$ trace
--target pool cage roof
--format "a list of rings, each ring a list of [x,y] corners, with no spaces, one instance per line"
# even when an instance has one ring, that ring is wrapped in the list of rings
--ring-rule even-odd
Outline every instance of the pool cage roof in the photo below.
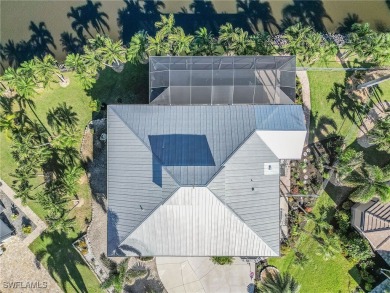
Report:
[[[203,104],[207,105],[222,104],[293,104],[295,100],[296,70],[295,56],[222,56],[200,57],[188,56],[184,57],[176,56],[150,57],[149,68],[149,100],[150,104],[176,105]]]

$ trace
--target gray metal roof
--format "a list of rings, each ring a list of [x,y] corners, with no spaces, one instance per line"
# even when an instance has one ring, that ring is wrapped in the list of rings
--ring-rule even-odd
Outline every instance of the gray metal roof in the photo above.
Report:
[[[0,219],[0,242],[8,238],[12,235],[13,232],[14,231],[10,229],[7,224],[4,223],[2,219]]]
[[[164,204],[159,206],[134,232],[121,243],[122,246],[135,247],[143,255],[208,256],[222,255],[227,256],[259,255],[264,256],[278,256],[278,249],[276,252],[240,218],[225,204],[221,201],[206,187],[180,187]],[[279,234],[278,222],[276,222],[275,233]]]
[[[237,105],[233,107],[229,106],[168,106],[136,105],[116,105],[110,107],[123,121],[126,125],[153,153],[155,157],[154,166],[162,165],[169,174],[182,186],[201,185],[205,186],[231,154],[251,135],[254,130],[305,130],[305,122],[301,105]]]
[[[293,104],[295,100],[296,72],[295,56],[156,56],[151,56],[149,62],[149,91],[150,103],[164,105],[202,104],[206,105],[227,104]]]
[[[208,186],[223,202],[233,210],[278,256],[279,252],[279,160],[275,155],[266,145],[255,132],[234,154],[224,165],[223,171],[218,174]],[[268,168],[269,163],[274,163],[273,167],[278,171],[270,175],[266,175],[264,168]]]
[[[268,164],[278,164],[278,159],[257,134],[254,130],[305,130],[302,107],[298,105],[252,105],[218,106],[163,106],[141,105],[116,105],[108,107],[108,170],[108,202],[109,206],[108,227],[108,255],[132,255],[140,253],[164,253],[164,249],[159,250],[149,241],[135,237],[139,231],[150,231],[149,227],[153,221],[149,219],[158,211],[166,213],[166,208],[161,211],[165,201],[185,186],[191,186],[196,189],[208,187],[227,209],[251,230],[254,236],[249,239],[243,238],[242,241],[262,241],[270,255],[278,254],[279,226],[279,174],[263,175]],[[208,229],[218,229],[212,225],[218,223],[210,219]],[[247,255],[258,255],[259,251],[249,249]],[[181,250],[169,251],[169,255],[180,255]],[[196,255],[208,254],[206,250]],[[161,225],[168,224],[160,219]],[[223,246],[218,246],[221,254]],[[204,239],[206,244],[210,239]]]

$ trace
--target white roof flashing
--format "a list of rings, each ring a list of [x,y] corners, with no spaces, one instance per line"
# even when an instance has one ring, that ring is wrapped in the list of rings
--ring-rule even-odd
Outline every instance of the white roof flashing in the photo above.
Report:
[[[282,131],[274,130],[270,131],[258,130],[256,133],[279,159],[301,159],[301,158],[306,136],[306,131]]]

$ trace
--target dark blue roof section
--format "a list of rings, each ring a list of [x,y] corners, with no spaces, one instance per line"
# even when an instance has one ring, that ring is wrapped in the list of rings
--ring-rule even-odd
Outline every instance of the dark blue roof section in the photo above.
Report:
[[[154,174],[160,174],[162,168],[171,175],[180,186],[205,186],[218,171],[223,164],[240,145],[256,130],[305,130],[305,122],[301,105],[244,105],[196,106],[192,105],[178,106],[130,105],[115,105],[110,106],[126,125],[149,149],[154,155],[153,162]]]
[[[254,106],[256,121],[256,130],[280,130],[297,131],[306,130],[304,114],[300,105],[280,105],[276,106],[272,105],[264,105],[260,106]]]
[[[12,236],[13,230],[10,229],[7,224],[0,219],[0,242]]]

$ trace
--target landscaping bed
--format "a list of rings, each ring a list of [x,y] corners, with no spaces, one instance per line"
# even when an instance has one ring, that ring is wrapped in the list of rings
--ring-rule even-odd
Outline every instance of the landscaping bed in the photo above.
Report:
[[[36,226],[20,209],[16,207],[10,199],[0,190],[0,200],[3,204],[5,208],[0,216],[0,217],[9,227],[14,229],[16,235],[23,240],[25,238],[33,231],[35,230]]]

